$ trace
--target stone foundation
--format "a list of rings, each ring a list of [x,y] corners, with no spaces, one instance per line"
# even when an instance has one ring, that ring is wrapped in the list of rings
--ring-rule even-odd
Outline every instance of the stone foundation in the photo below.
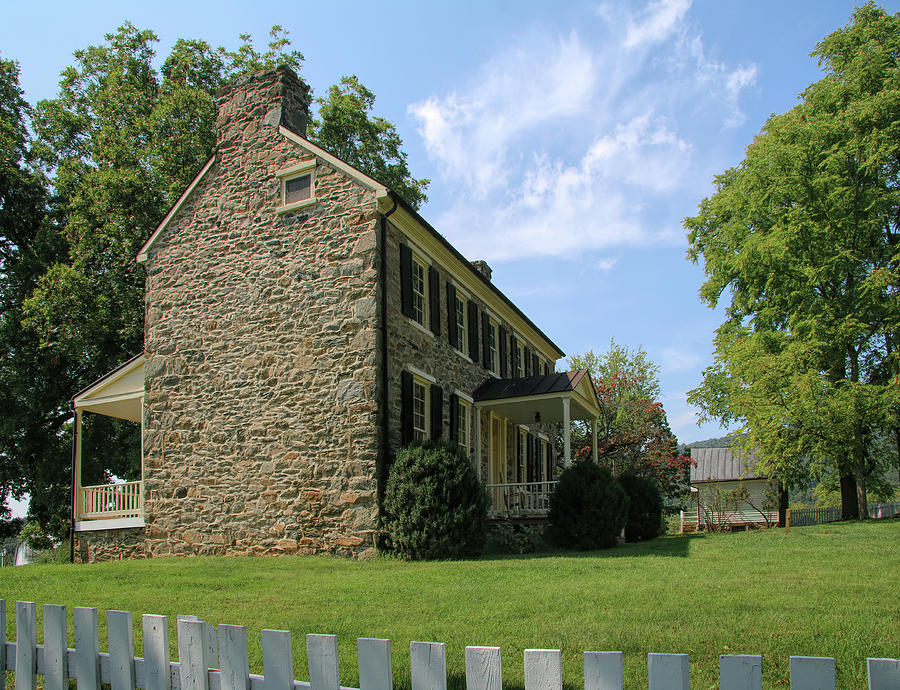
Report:
[[[79,563],[85,563],[139,558],[148,556],[145,527],[124,529],[101,530],[76,533],[74,543],[74,562]]]

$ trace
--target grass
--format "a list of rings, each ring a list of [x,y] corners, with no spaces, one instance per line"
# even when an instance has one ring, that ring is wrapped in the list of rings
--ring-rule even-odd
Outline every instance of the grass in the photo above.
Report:
[[[666,536],[649,543],[584,554],[546,554],[462,562],[407,563],[384,557],[361,563],[325,557],[246,558],[208,557],[131,561],[84,565],[40,565],[0,570],[0,593],[7,598],[7,631],[14,637],[14,599],[101,608],[101,649],[105,649],[105,609],[126,609],[135,613],[135,649],[140,656],[140,613],[168,614],[175,660],[174,615],[189,612],[211,622],[247,625],[252,672],[261,673],[260,629],[288,629],[293,635],[295,678],[307,678],[304,633],[338,634],[342,685],[358,686],[355,644],[356,637],[391,638],[395,687],[409,687],[409,641],[418,640],[446,642],[449,687],[464,687],[464,646],[473,645],[501,646],[504,686],[522,689],[524,648],[562,648],[565,686],[582,687],[583,650],[622,650],[627,687],[647,687],[646,654],[650,652],[690,653],[692,688],[718,688],[718,655],[742,653],[763,655],[763,687],[788,687],[790,655],[835,656],[839,688],[865,688],[865,658],[900,656],[900,519],[863,523],[835,523],[812,527],[728,534]]]

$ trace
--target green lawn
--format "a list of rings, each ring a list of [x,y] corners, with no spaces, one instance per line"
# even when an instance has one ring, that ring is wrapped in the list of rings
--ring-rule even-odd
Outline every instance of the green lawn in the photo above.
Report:
[[[416,640],[446,642],[450,686],[464,686],[464,646],[471,645],[501,646],[505,686],[521,688],[524,648],[561,648],[566,687],[582,686],[582,651],[623,650],[627,687],[647,687],[646,656],[648,652],[690,653],[692,689],[718,687],[718,655],[732,653],[762,654],[764,687],[787,687],[789,655],[835,656],[839,688],[865,688],[865,658],[900,656],[900,520],[844,524],[721,535],[667,536],[645,545],[625,545],[605,552],[488,559],[469,562],[405,563],[385,557],[362,563],[322,557],[157,559],[88,565],[36,566],[2,569],[0,594],[7,598],[7,631],[14,637],[14,599],[101,608],[101,650],[105,650],[105,608],[134,611],[136,654],[140,654],[140,613],[195,614],[212,623],[244,624],[248,627],[252,672],[261,673],[260,629],[288,629],[294,634],[295,677],[306,679],[304,633],[330,633],[339,635],[342,684],[357,686],[355,643],[357,636],[391,638],[396,687],[409,687],[409,641]],[[170,624],[175,660],[174,617]]]

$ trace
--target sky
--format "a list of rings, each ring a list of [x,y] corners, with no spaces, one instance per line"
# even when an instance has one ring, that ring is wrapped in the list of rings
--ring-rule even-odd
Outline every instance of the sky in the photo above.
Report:
[[[421,214],[470,260],[488,260],[495,282],[566,354],[606,351],[611,339],[632,349],[642,347],[658,366],[663,400],[671,428],[683,444],[727,433],[714,422],[701,425],[685,394],[701,383],[703,369],[712,363],[712,338],[724,315],[698,301],[704,267],[688,262],[683,218],[696,214],[700,201],[714,192],[713,177],[743,160],[744,150],[771,114],[790,110],[803,90],[823,75],[810,53],[824,36],[849,22],[855,3],[829,0],[678,0],[586,2],[517,0],[436,2],[228,2],[43,2],[38,5],[1,0],[0,55],[20,62],[20,82],[30,103],[56,96],[60,72],[73,62],[72,51],[96,44],[126,20],[158,34],[157,57],[161,63],[178,38],[196,38],[234,50],[242,33],[250,33],[262,49],[271,27],[280,23],[306,58],[300,74],[319,96],[344,75],[354,74],[377,95],[374,113],[392,120],[402,137],[412,175],[432,180]],[[900,11],[900,0],[882,3],[890,13]]]

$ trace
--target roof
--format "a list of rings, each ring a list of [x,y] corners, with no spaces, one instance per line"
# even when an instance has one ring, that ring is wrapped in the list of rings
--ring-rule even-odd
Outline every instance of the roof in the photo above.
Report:
[[[474,393],[475,401],[481,401],[565,392],[574,390],[588,372],[585,368],[580,370],[521,378],[505,379],[490,379],[484,382]]]
[[[755,473],[755,469],[759,459],[757,455],[739,448],[691,448],[691,456],[696,465],[691,467],[690,483],[696,483],[758,479],[764,479],[765,475]]]

